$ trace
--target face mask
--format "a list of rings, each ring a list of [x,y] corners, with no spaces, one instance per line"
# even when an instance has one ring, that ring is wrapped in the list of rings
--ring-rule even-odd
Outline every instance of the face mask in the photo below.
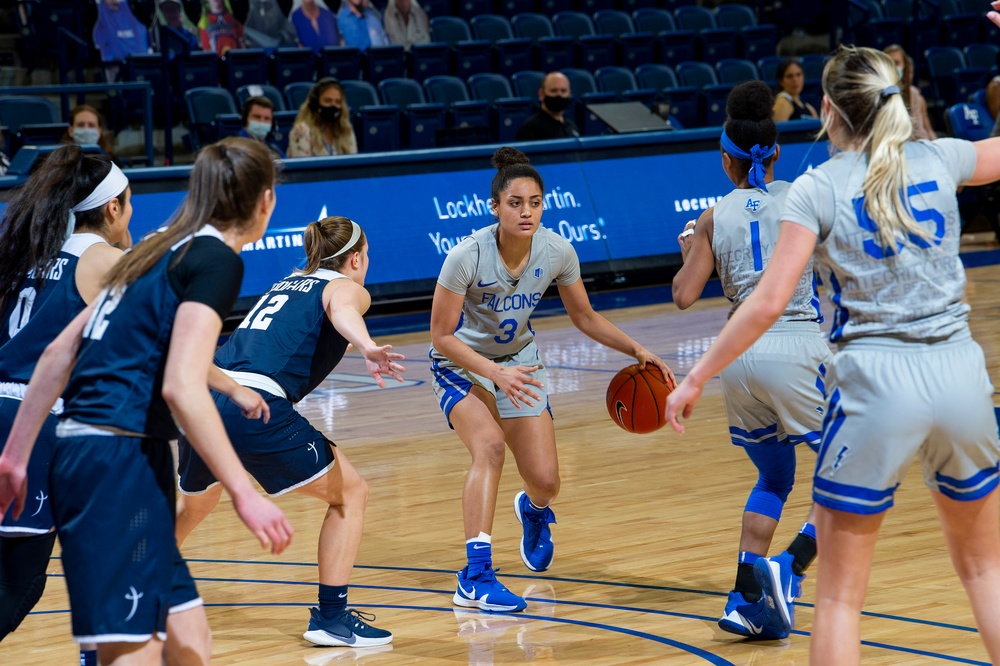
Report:
[[[324,122],[331,123],[335,123],[340,120],[342,110],[340,106],[319,106],[319,113],[320,117]]]
[[[100,138],[100,133],[98,129],[94,128],[74,128],[73,133],[73,139],[76,144],[81,145],[86,145],[97,144]]]
[[[543,101],[545,108],[554,113],[562,112],[568,108],[572,100],[570,97],[552,96],[546,95]]]
[[[245,129],[248,134],[259,141],[263,141],[271,131],[271,124],[264,122],[250,120]]]
[[[904,80],[903,79],[904,71],[902,67],[897,66],[896,69],[900,81]]]

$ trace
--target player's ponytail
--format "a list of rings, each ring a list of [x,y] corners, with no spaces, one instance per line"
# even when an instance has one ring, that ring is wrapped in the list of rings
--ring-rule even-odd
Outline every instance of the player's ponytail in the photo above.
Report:
[[[85,201],[111,171],[112,161],[104,154],[85,154],[78,145],[66,145],[52,152],[24,185],[18,188],[6,207],[0,225],[0,303],[6,299],[32,270],[41,285],[70,233],[89,230],[100,231],[106,223],[103,205],[74,213],[73,229],[69,228],[71,209]],[[124,207],[127,186],[116,197]]]
[[[909,244],[914,237],[926,240],[930,238],[929,231],[917,223],[903,194],[908,176],[903,147],[912,135],[912,121],[900,93],[899,80],[894,61],[886,54],[873,49],[841,46],[823,71],[823,90],[829,101],[832,112],[825,120],[823,129],[839,145],[851,145],[868,155],[868,165],[863,186],[865,212],[877,227],[878,243],[894,252],[899,243]]]
[[[538,171],[531,165],[528,157],[521,151],[506,145],[497,150],[492,157],[491,163],[498,170],[492,182],[491,196],[495,206],[499,200],[500,193],[508,189],[512,181],[521,178],[529,178],[536,182],[540,190],[544,192],[544,186],[542,178]]]
[[[302,272],[309,275],[320,268],[339,271],[354,252],[361,252],[367,242],[363,230],[353,221],[344,217],[327,217],[322,220],[310,223],[304,233],[304,244],[307,262]]]
[[[777,128],[772,118],[774,99],[770,86],[761,81],[749,81],[734,87],[727,100],[727,117],[721,142],[722,148],[736,163],[742,173],[748,174],[751,187],[761,187],[766,190],[763,184],[764,173],[774,160],[778,133]]]

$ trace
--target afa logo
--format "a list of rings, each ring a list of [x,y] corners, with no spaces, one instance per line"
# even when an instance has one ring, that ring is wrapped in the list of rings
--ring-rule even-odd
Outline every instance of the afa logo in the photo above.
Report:
[[[756,200],[749,198],[745,206],[745,210],[749,210],[752,212],[757,212],[761,204],[761,200]]]
[[[533,273],[535,278],[540,278],[544,274],[544,270],[541,268],[536,268]]]

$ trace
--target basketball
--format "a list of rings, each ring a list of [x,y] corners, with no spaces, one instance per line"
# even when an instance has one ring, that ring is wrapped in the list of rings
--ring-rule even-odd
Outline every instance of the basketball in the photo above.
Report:
[[[666,398],[671,392],[659,368],[649,363],[642,370],[637,363],[620,370],[610,382],[606,396],[607,409],[613,421],[623,429],[633,433],[644,434],[656,431],[665,425]]]

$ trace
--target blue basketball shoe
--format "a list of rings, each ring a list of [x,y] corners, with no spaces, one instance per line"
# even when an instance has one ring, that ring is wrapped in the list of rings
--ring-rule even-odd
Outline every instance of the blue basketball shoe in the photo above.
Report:
[[[753,602],[747,602],[740,592],[730,591],[724,615],[718,622],[718,626],[727,632],[757,640],[776,640],[788,637],[788,632],[782,629],[781,623],[775,611],[766,605],[763,599]]]
[[[453,598],[453,603],[459,606],[477,608],[485,611],[498,612],[512,612],[524,610],[527,604],[523,598],[512,593],[496,579],[494,568],[488,566],[471,570],[467,564],[457,575],[458,580],[456,593]]]
[[[539,572],[547,570],[551,564],[554,554],[554,546],[548,524],[557,522],[550,507],[546,507],[540,511],[530,505],[530,501],[523,489],[515,496],[514,507],[516,516],[523,528],[523,535],[520,544],[520,552],[522,560],[527,568],[533,571]]]
[[[774,557],[758,559],[754,564],[754,575],[762,589],[762,597],[768,605],[776,611],[776,617],[782,622],[782,628],[789,633],[794,627],[794,600],[802,595],[801,583],[805,576],[795,574],[792,569],[793,556],[786,551]]]
[[[367,623],[376,620],[375,615],[361,612],[357,610],[345,608],[331,619],[326,619],[317,608],[310,608],[310,620],[307,631],[302,635],[306,640],[316,645],[329,646],[368,647],[389,644],[394,636],[389,632],[372,626]]]

